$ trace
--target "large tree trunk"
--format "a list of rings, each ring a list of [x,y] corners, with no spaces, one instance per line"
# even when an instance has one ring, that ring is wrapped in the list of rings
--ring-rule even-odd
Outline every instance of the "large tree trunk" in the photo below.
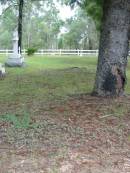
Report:
[[[101,34],[99,50],[99,54],[98,61],[96,77],[95,84],[93,92],[94,95],[101,96],[118,96],[122,95],[124,91],[124,87],[126,83],[126,72],[127,60],[129,45],[128,35],[129,31],[130,23],[130,0],[105,0],[103,8],[103,17]]]
[[[22,26],[23,14],[23,10],[24,0],[19,0],[19,10],[18,23],[18,38],[19,36],[18,44],[18,48],[20,48],[20,52],[21,54],[22,42]]]

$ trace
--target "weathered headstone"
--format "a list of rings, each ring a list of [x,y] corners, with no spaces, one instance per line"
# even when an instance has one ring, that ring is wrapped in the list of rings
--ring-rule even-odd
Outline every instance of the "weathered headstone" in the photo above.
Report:
[[[4,78],[6,73],[5,71],[5,67],[1,62],[0,64],[0,79],[3,79]]]
[[[18,32],[16,28],[13,34],[13,54],[10,55],[7,60],[5,64],[6,65],[10,67],[22,67],[24,65],[25,61],[24,62],[24,57],[22,57],[22,55],[20,53],[20,48],[18,48]]]

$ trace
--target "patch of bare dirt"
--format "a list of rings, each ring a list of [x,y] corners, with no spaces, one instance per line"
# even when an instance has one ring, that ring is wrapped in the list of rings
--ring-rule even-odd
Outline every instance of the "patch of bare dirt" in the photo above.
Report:
[[[38,127],[21,130],[22,129],[15,129],[8,123],[0,123],[0,172],[5,173],[81,173],[126,173],[130,172],[130,97],[119,98],[115,99],[109,99],[92,97],[87,95],[79,95],[71,98],[65,102],[57,103],[53,102],[46,105],[41,103],[36,107],[32,104],[30,107],[30,113],[33,112],[33,116],[32,121],[36,123]]]

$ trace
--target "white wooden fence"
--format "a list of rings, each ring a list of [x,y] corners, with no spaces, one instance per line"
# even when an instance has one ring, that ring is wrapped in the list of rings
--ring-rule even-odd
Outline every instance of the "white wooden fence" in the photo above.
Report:
[[[39,55],[75,55],[79,56],[90,55],[98,55],[98,50],[80,50],[76,49],[78,50],[75,49],[75,50],[55,49],[40,49],[34,54]],[[13,52],[13,50],[6,49],[4,50],[0,50],[0,54],[6,54],[6,55],[14,53]],[[22,52],[22,54],[26,54],[26,49],[23,49]]]
[[[97,56],[98,54],[98,50],[80,50],[76,49],[78,50],[75,49],[75,50],[55,49],[40,49],[34,54],[39,55],[73,55],[82,56],[89,55],[93,55]],[[0,54],[7,54],[5,55],[12,54],[13,52],[13,50],[9,49],[11,50],[7,49],[3,49],[5,50],[0,50]],[[22,54],[26,54],[26,49],[23,49],[22,52]],[[130,56],[130,52],[129,50],[129,54]]]

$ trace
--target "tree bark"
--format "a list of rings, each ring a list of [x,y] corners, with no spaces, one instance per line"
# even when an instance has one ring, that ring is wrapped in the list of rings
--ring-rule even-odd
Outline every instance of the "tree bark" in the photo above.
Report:
[[[22,48],[22,20],[23,20],[23,5],[24,5],[24,0],[19,0],[19,16],[18,16],[18,37],[19,37],[19,40],[18,40],[18,50],[20,48],[20,53],[21,53],[21,48]],[[18,51],[19,51],[19,50]]]
[[[96,78],[94,87],[92,95],[103,96],[119,96],[123,94],[124,93],[124,89],[126,82],[126,73],[127,59],[129,47],[129,40],[128,35],[129,37],[130,17],[130,1],[128,0],[105,0],[103,8],[103,17],[99,49],[99,54],[97,67]]]

